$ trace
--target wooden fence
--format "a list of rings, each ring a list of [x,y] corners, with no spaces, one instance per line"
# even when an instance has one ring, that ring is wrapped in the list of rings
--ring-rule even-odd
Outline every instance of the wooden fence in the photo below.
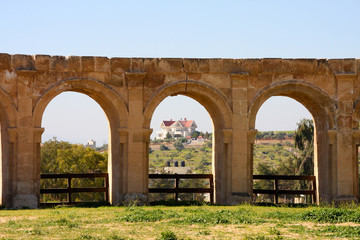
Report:
[[[103,192],[105,196],[105,201],[109,202],[109,184],[108,173],[84,173],[82,174],[41,174],[41,179],[52,179],[67,178],[67,187],[65,188],[52,188],[40,189],[40,193],[43,194],[53,194],[66,193],[67,195],[67,201],[65,202],[52,202],[49,204],[71,204],[75,203],[72,198],[72,193],[96,192]],[[104,187],[93,187],[73,188],[72,185],[72,179],[74,179],[75,178],[104,178]],[[48,204],[46,203],[40,203],[43,204]]]
[[[41,179],[52,179],[67,178],[67,188],[50,188],[40,189],[40,194],[52,194],[67,193],[67,202],[51,202],[51,204],[71,204],[75,203],[72,198],[72,193],[95,192],[103,192],[105,196],[105,201],[109,202],[109,182],[108,173],[85,173],[81,174],[41,174]],[[270,194],[274,195],[274,201],[277,205],[279,195],[298,195],[296,194],[312,195],[312,203],[316,202],[316,180],[315,176],[298,176],[276,175],[253,175],[253,180],[274,180],[274,190],[253,189],[253,193],[258,194]],[[149,193],[175,193],[175,200],[178,200],[180,193],[210,193],[210,202],[214,204],[214,191],[213,174],[149,174],[149,179],[175,179],[175,186],[172,188],[149,188]],[[312,190],[287,190],[279,189],[279,180],[306,180],[312,182]],[[94,187],[72,188],[72,178],[104,178],[104,187]],[[209,188],[179,188],[181,178],[182,179],[209,179]],[[45,202],[40,204],[46,204]]]
[[[308,195],[312,195],[312,202],[315,203],[316,201],[316,177],[314,176],[301,176],[281,175],[253,175],[253,179],[256,180],[274,180],[274,189],[272,190],[257,189],[253,189],[253,193],[258,194],[273,194],[274,196],[274,201],[277,205],[278,201],[278,196],[287,194],[288,195],[295,195],[299,194]],[[310,190],[285,190],[279,189],[279,180],[304,180],[311,181],[312,183],[312,189]]]
[[[179,193],[209,193],[210,195],[210,201],[213,205],[214,201],[214,192],[213,175],[211,174],[149,174],[149,179],[175,179],[175,184],[174,188],[149,188],[149,193],[174,193],[175,195],[175,200],[178,200],[179,196]],[[209,179],[209,188],[180,188],[179,185],[181,179]]]

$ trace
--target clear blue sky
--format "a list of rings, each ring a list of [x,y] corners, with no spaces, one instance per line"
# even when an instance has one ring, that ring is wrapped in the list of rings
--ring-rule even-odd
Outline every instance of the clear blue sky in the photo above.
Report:
[[[203,0],[193,1],[97,1],[83,0],[69,1],[30,1],[0,0],[0,52],[15,54],[37,54],[124,57],[245,58],[279,57],[284,58],[360,58],[360,1],[307,0],[303,1],[252,0],[246,1],[208,1]],[[108,140],[101,134],[94,133],[88,137],[82,131],[72,131],[67,127],[62,127],[59,115],[63,107],[72,117],[81,110],[90,114],[90,119],[79,121],[89,130],[105,120],[104,115],[100,118],[97,113],[90,113],[95,108],[90,104],[88,108],[83,104],[71,110],[61,98],[73,103],[83,101],[76,95],[61,95],[51,103],[46,111],[43,124],[46,129],[43,140],[46,140],[47,134],[66,135],[66,140],[84,142],[83,138],[94,138],[100,144]],[[274,103],[265,105],[260,110],[271,113],[278,109],[284,109],[284,100],[269,100]],[[288,110],[282,111],[291,116],[303,112],[291,101]],[[267,124],[258,122],[256,127],[260,130],[268,130]],[[271,121],[271,128],[275,130],[285,126]],[[196,104],[190,103],[191,108],[198,112]],[[204,115],[194,117],[201,119],[207,116],[205,111]],[[181,105],[184,100],[180,98],[177,103]],[[157,110],[162,115],[161,105]],[[268,105],[270,110],[263,110]],[[54,110],[49,109],[56,104]]]

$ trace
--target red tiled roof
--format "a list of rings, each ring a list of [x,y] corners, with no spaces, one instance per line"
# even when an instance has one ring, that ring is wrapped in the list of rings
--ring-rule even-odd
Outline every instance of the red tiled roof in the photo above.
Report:
[[[191,127],[191,126],[194,121],[195,120],[180,120],[179,122],[181,123],[183,127]],[[175,123],[177,121],[172,121],[172,120],[170,121],[163,121],[163,122],[165,126],[165,127],[169,127]]]
[[[191,127],[191,126],[193,122],[193,120],[188,120],[186,121],[178,121],[185,127]]]
[[[171,126],[174,122],[175,124],[175,121],[163,121],[164,125],[167,127]]]

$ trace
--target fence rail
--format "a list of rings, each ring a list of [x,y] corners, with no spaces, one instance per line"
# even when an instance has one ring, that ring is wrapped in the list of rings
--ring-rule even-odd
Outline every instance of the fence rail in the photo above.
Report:
[[[260,194],[273,194],[274,196],[274,201],[277,205],[278,201],[278,196],[287,194],[292,195],[300,194],[307,195],[312,195],[312,202],[315,203],[316,201],[316,177],[314,176],[300,176],[278,175],[253,175],[253,180],[274,180],[274,190],[254,189],[253,188],[253,193]],[[283,190],[279,189],[279,180],[304,180],[311,181],[312,183],[312,189],[310,190]]]
[[[72,199],[72,193],[96,192],[103,192],[105,196],[105,201],[109,202],[109,182],[108,173],[85,173],[81,174],[41,174],[41,179],[53,179],[66,178],[67,180],[67,187],[65,188],[50,188],[40,189],[40,193],[43,194],[51,194],[66,193],[67,195],[67,201],[65,202],[52,202],[49,204],[71,204],[75,203]],[[104,187],[89,187],[77,188],[73,188],[71,183],[73,178],[104,178]],[[41,204],[48,204],[43,202],[42,202]]]
[[[175,188],[149,188],[149,193],[174,193],[175,195],[175,199],[177,202],[179,195],[179,193],[209,193],[210,195],[210,201],[213,205],[214,201],[214,192],[213,175],[211,174],[149,174],[149,179],[175,179]],[[209,179],[209,183],[210,187],[208,188],[180,188],[179,185],[181,179]]]

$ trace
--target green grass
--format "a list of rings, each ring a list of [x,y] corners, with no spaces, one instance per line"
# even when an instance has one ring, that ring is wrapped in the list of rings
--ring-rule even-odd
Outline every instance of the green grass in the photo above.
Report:
[[[235,206],[207,206],[173,206],[119,207],[107,206],[94,208],[76,207],[61,207],[49,209],[27,210],[0,210],[0,239],[329,239],[333,238],[360,239],[360,208],[355,206],[335,208],[330,206],[322,207],[316,207],[312,206],[299,208],[282,206],[275,206],[269,207],[245,205]]]

